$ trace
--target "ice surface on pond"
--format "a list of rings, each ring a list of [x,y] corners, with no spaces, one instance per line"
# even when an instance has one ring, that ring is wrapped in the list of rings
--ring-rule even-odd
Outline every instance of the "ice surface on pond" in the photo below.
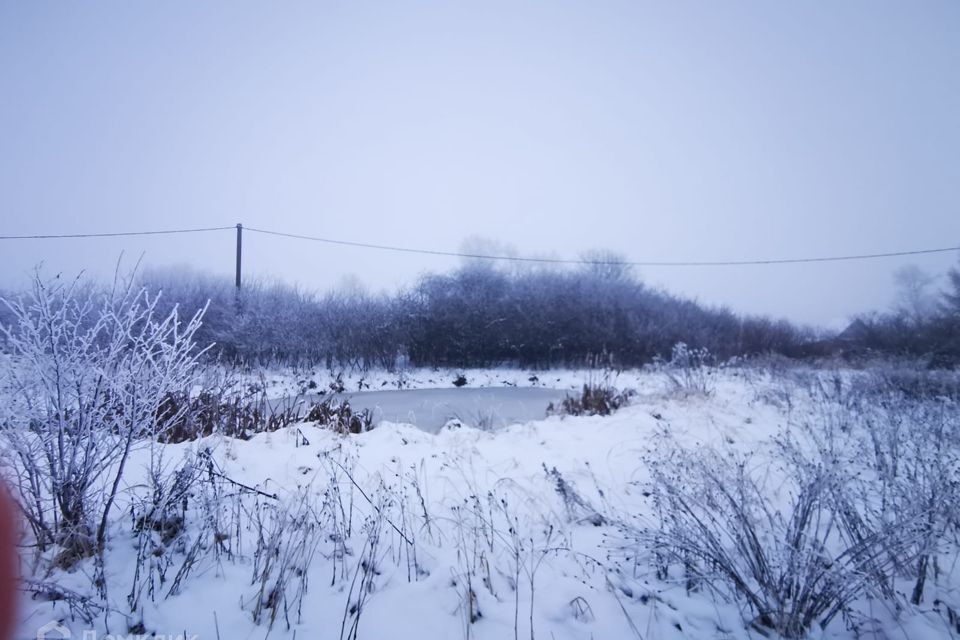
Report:
[[[499,388],[455,388],[367,391],[340,394],[334,397],[347,399],[354,410],[368,409],[372,412],[374,424],[385,422],[412,424],[425,431],[435,433],[450,421],[456,420],[465,425],[477,428],[496,428],[543,419],[550,403],[558,404],[570,392],[556,389],[526,387],[503,387]],[[308,396],[308,401],[316,401],[324,396]]]

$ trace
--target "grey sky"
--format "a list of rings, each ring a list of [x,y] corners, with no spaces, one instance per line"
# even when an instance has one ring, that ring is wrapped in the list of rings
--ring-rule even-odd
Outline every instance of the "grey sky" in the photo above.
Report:
[[[959,245],[960,237],[960,3],[954,2],[383,3],[173,2],[54,3],[0,0],[0,234],[102,231],[235,224],[378,243],[455,250],[470,236],[500,240],[523,254],[573,257],[587,249],[610,249],[636,260],[710,260],[815,256]],[[904,259],[856,263],[712,269],[644,269],[645,280],[708,302],[825,324],[890,302],[892,272]],[[0,242],[0,284],[16,283],[40,259],[54,269],[108,272],[121,249],[152,264],[182,263],[231,274],[234,238],[227,233],[138,240]],[[323,289],[351,273],[376,290],[405,284],[423,270],[446,270],[455,260],[330,247],[250,234],[246,239],[246,269]],[[927,270],[943,271],[957,259],[951,254],[911,260]]]

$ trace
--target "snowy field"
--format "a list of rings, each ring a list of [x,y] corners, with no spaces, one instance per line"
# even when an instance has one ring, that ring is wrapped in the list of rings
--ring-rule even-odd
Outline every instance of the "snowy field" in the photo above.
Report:
[[[917,533],[918,512],[903,516],[892,508],[956,486],[955,445],[957,406],[946,397],[906,404],[867,373],[733,368],[676,373],[632,371],[623,373],[494,371],[410,372],[401,380],[387,372],[362,376],[371,389],[448,387],[461,372],[472,386],[534,385],[576,390],[588,381],[637,390],[629,405],[609,416],[554,416],[490,430],[464,425],[429,433],[407,424],[384,422],[367,433],[343,435],[305,423],[240,441],[215,435],[177,444],[136,445],[111,517],[103,568],[91,557],[65,569],[36,560],[24,566],[35,595],[24,599],[20,637],[34,637],[37,628],[56,620],[79,638],[84,633],[191,635],[200,639],[277,638],[343,639],[503,638],[756,638],[777,636],[755,603],[777,601],[782,610],[799,609],[817,592],[840,610],[810,608],[812,618],[801,632],[777,622],[782,634],[837,638],[952,638],[958,633],[953,504],[929,517],[937,522]],[[692,554],[690,538],[711,550],[689,518],[673,518],[678,503],[714,525],[725,558],[750,580],[739,593],[715,556]],[[253,376],[277,397],[294,394],[313,378],[319,388],[332,380],[302,373]],[[933,454],[911,430],[936,419],[945,450]],[[794,517],[814,475],[825,489],[803,525]],[[928,557],[931,566],[920,603],[911,603],[917,557]],[[856,527],[832,510],[841,495],[856,499]],[[729,510],[713,479],[741,501],[744,514]],[[863,542],[868,558],[849,549],[854,532],[879,543]],[[901,464],[905,482],[885,477],[878,469]],[[903,548],[888,542],[891,527],[902,528]],[[345,387],[361,388],[360,375],[341,378]],[[772,593],[758,584],[765,576],[780,587]],[[755,553],[743,531],[756,531]]]

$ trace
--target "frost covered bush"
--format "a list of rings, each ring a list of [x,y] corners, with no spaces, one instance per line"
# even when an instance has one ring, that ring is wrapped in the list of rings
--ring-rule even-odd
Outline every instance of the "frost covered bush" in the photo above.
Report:
[[[176,592],[196,561],[205,538],[214,538],[212,532],[201,526],[199,535],[192,539],[187,533],[192,504],[196,501],[197,488],[209,477],[206,463],[209,452],[199,457],[189,452],[180,464],[174,468],[165,464],[162,449],[152,463],[143,492],[131,496],[131,511],[135,540],[136,556],[133,564],[134,576],[127,600],[131,613],[139,609],[145,596],[153,600],[162,595]],[[180,568],[174,571],[177,555],[183,558]]]
[[[785,452],[794,465],[815,466],[834,465],[850,468],[846,484],[850,500],[866,507],[856,512],[850,509],[843,511],[841,524],[852,536],[902,520],[912,514],[920,535],[895,563],[897,576],[913,580],[910,601],[917,606],[922,602],[929,581],[944,554],[952,548],[952,536],[960,520],[960,403],[952,387],[950,374],[905,369],[859,373],[847,377],[833,376],[831,384],[813,389],[813,399],[821,403],[818,413],[828,419],[801,425],[785,443]]]
[[[254,511],[252,527],[255,535],[255,549],[253,553],[253,594],[248,605],[255,623],[267,623],[270,628],[282,616],[289,630],[292,621],[299,622],[308,583],[308,570],[317,553],[323,533],[318,516],[308,492],[301,490],[296,498],[285,504],[259,503]]]
[[[157,315],[158,297],[128,285],[99,290],[75,282],[45,281],[38,274],[27,297],[4,301],[14,321],[2,328],[9,357],[0,377],[0,437],[3,473],[14,493],[31,530],[37,550],[42,553],[54,546],[60,548],[56,563],[67,567],[103,548],[110,513],[122,485],[126,462],[137,443],[163,435],[156,415],[168,393],[192,385],[198,354],[193,337],[200,325],[202,310],[182,321],[175,308],[167,314]]]
[[[660,365],[675,389],[684,394],[708,396],[712,394],[715,386],[711,374],[711,367],[713,363],[713,357],[706,348],[691,348],[682,341],[673,346],[670,361]]]
[[[915,367],[901,367],[880,368],[879,372],[867,377],[872,379],[872,384],[866,385],[872,388],[874,392],[885,393],[899,393],[911,400],[944,399],[949,399],[955,402],[960,401],[960,371],[936,370],[923,371]]]
[[[857,508],[844,492],[843,480],[824,467],[806,469],[789,477],[781,491],[786,504],[780,505],[757,478],[755,461],[744,457],[727,457],[715,451],[696,453],[677,451],[667,462],[653,466],[650,492],[661,521],[652,527],[628,532],[634,539],[652,549],[660,578],[668,578],[681,570],[688,589],[709,588],[723,597],[745,600],[754,614],[753,626],[773,630],[787,638],[802,638],[815,624],[823,627],[862,595],[879,592],[878,577],[891,574],[898,559],[909,559],[923,533],[914,515],[883,523],[877,528],[863,528],[855,535],[842,523],[844,509]]]
[[[925,601],[951,602],[952,594],[944,567],[955,561],[960,488],[960,407],[939,375],[928,378],[923,371],[816,373],[794,377],[795,389],[788,404],[788,424],[770,443],[751,455],[708,449],[682,449],[664,433],[648,460],[652,480],[647,491],[653,503],[654,520],[640,526],[624,525],[632,558],[649,557],[659,579],[683,581],[689,591],[704,588],[749,606],[753,626],[795,639],[856,609],[855,602],[866,596],[879,598],[894,612]]]

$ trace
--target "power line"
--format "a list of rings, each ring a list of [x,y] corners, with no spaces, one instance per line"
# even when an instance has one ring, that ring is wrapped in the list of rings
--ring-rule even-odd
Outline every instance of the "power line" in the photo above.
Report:
[[[415,254],[497,261],[576,265],[623,265],[643,267],[692,267],[794,264],[849,261],[934,254],[960,251],[960,246],[891,252],[820,257],[713,261],[632,261],[544,258],[472,253],[425,249],[351,241],[249,227],[243,227],[246,231],[281,237],[359,248]],[[14,235],[0,235],[0,240],[35,240],[143,236],[180,234],[235,230],[234,226],[179,229],[93,233]]]
[[[184,229],[114,232],[92,233],[62,234],[15,235],[0,235],[0,240],[56,239],[95,238],[106,237],[142,236],[179,234],[229,230],[234,229],[233,225],[232,226],[213,227]]]
[[[907,251],[822,257],[755,260],[701,261],[632,261],[569,259],[527,257],[466,253],[393,246],[341,240],[261,229],[249,227],[243,227],[248,231],[276,236],[312,241],[337,245],[397,252],[486,260],[578,265],[624,265],[646,267],[690,267],[768,265],[847,261],[919,255],[960,251],[960,246]]]

